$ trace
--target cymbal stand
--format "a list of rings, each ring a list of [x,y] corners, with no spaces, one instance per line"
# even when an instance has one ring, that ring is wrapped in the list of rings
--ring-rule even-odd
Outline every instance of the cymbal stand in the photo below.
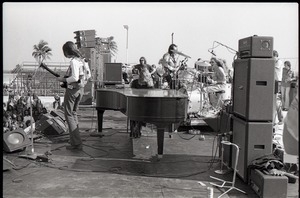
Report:
[[[227,181],[211,176],[209,176],[213,179],[223,182],[221,185],[210,182],[210,184],[221,188],[230,188],[227,190],[218,197],[219,198],[226,194],[230,191],[234,189],[239,191],[245,194],[246,194],[246,192],[240,189],[235,187],[235,183],[236,177],[237,167],[239,152],[239,147],[235,144],[228,141],[221,141],[221,144],[228,145],[230,146],[231,145],[235,147],[236,147],[236,156],[234,168],[233,179],[231,182]],[[225,185],[227,183],[231,184],[231,186]]]

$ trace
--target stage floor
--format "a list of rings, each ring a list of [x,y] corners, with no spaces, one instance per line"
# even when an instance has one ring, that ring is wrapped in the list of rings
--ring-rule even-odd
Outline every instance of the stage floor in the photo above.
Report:
[[[90,136],[97,132],[97,114],[95,108],[85,108],[81,107],[79,113],[81,136],[83,140],[83,151],[70,151],[65,148],[68,141],[68,133],[55,137],[44,137],[34,140],[34,151],[38,154],[50,153],[48,163],[19,157],[30,152],[31,146],[23,151],[11,153],[3,153],[4,157],[12,163],[10,169],[3,172],[3,197],[9,197],[13,198],[20,197],[135,197],[207,197],[208,193],[207,187],[213,187],[214,198],[218,196],[227,190],[212,186],[209,182],[215,182],[210,175],[227,181],[231,181],[233,172],[229,170],[227,174],[221,175],[214,173],[221,168],[217,146],[217,133],[206,126],[198,127],[201,133],[196,135],[190,134],[184,131],[179,131],[175,133],[165,133],[164,150],[163,158],[159,160],[156,158],[157,146],[155,126],[148,124],[143,128],[141,138],[131,139],[127,130],[127,119],[123,114],[117,111],[108,111],[104,112],[103,137]],[[247,195],[235,190],[231,191],[223,197],[241,198],[246,197],[258,197],[249,185],[237,178],[235,186],[247,192]],[[288,185],[288,197],[298,197],[298,182]],[[204,139],[199,136],[204,135]]]

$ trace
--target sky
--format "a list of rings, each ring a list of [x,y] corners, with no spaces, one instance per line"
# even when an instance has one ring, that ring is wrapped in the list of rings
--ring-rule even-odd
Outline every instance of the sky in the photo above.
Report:
[[[3,70],[10,70],[23,62],[36,62],[32,56],[33,46],[41,40],[47,41],[52,51],[50,62],[69,62],[64,56],[61,48],[66,41],[75,41],[75,31],[82,30],[96,30],[96,37],[106,38],[112,36],[118,47],[117,55],[112,58],[112,62],[137,63],[140,57],[144,56],[149,64],[158,64],[159,60],[167,50],[172,41],[178,46],[178,50],[191,57],[187,62],[188,67],[193,67],[198,58],[209,60],[213,54],[208,52],[213,46],[217,57],[225,59],[230,66],[233,62],[235,54],[228,47],[238,51],[238,40],[255,35],[262,36],[271,36],[274,40],[274,47],[279,53],[280,58],[291,61],[293,70],[298,70],[299,40],[298,3],[195,3],[181,3],[177,2],[171,3],[135,3],[123,2],[115,3],[111,2],[67,3],[52,2],[44,3],[6,3],[2,3],[3,15]],[[183,60],[184,56],[180,56],[178,60]],[[128,32],[123,26],[128,25]],[[223,44],[217,46],[216,41]],[[128,49],[125,48],[128,41]]]

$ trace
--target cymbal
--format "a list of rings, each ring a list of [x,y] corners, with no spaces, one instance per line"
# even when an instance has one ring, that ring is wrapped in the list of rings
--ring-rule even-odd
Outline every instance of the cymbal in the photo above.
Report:
[[[213,66],[211,64],[205,61],[197,61],[195,64],[196,66],[201,67],[208,67]]]
[[[183,53],[176,50],[171,50],[172,52],[180,55],[185,57],[186,58],[191,58],[191,57]]]

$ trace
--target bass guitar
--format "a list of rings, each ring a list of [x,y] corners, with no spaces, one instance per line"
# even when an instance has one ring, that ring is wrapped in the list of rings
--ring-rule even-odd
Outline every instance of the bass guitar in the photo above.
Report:
[[[60,75],[56,73],[48,67],[43,63],[42,62],[40,66],[49,72],[56,77],[60,77]],[[61,82],[60,85],[62,88],[67,88],[67,82]],[[64,76],[65,78],[69,76]]]

